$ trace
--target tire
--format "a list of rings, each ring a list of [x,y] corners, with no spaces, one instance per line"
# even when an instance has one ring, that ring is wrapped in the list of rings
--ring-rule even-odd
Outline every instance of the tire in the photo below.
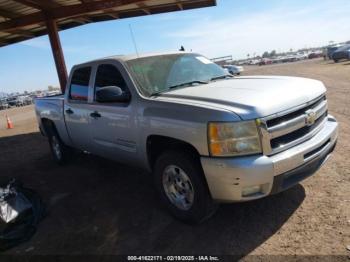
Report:
[[[336,59],[333,60],[335,61],[333,62],[338,63],[338,60]]]
[[[73,155],[73,150],[69,147],[64,144],[60,138],[54,126],[52,126],[48,128],[48,139],[51,152],[52,156],[54,160],[57,164],[62,165],[66,164],[71,158]]]
[[[213,201],[210,195],[208,187],[205,181],[201,165],[198,159],[194,158],[193,155],[187,152],[179,151],[166,151],[158,157],[155,164],[154,173],[155,185],[162,202],[173,216],[187,223],[194,224],[200,223],[211,216],[216,210],[217,205]],[[184,199],[175,204],[176,195],[181,195]],[[179,181],[170,177],[174,175],[181,177]],[[187,194],[185,192],[179,193],[179,190],[185,190]]]

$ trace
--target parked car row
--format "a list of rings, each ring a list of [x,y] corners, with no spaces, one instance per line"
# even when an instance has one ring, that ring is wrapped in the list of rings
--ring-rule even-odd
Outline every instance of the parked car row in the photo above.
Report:
[[[29,105],[33,103],[33,98],[30,96],[17,96],[15,97],[11,97],[0,100],[0,110],[3,110],[12,107],[17,107]]]
[[[259,66],[272,64],[294,62],[309,59],[319,58],[324,57],[327,55],[325,51],[326,50],[318,49],[314,49],[316,50],[308,51],[302,51],[292,52],[285,54],[281,54],[275,55],[271,57],[255,57],[251,59],[236,61],[237,66],[238,65],[259,65]]]
[[[318,58],[322,57],[334,60],[336,63],[344,59],[350,60],[350,44],[337,44],[328,47],[322,51],[323,50],[317,50],[310,52],[300,52],[292,54],[274,57],[272,58],[263,58],[259,60],[255,59],[256,60],[251,60],[249,64],[267,65],[274,63],[282,63],[299,61],[301,60]]]

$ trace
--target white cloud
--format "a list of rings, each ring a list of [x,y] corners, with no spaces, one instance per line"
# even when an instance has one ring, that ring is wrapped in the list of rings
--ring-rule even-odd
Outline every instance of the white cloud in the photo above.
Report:
[[[30,47],[44,49],[51,49],[50,44],[47,36],[46,36],[39,38],[35,38],[21,42],[20,41],[20,45],[24,45]]]
[[[62,44],[62,48],[64,53],[72,55],[84,55],[84,57],[88,57],[88,59],[91,57],[95,58],[96,57],[102,56],[104,54],[106,57],[106,54],[100,50],[87,45],[78,45],[80,46],[72,45],[66,45]],[[27,46],[33,48],[45,50],[49,50],[51,53],[51,48],[49,40],[47,36],[44,36],[39,38],[35,38],[25,41],[18,43],[21,45]]]
[[[246,54],[261,54],[265,51],[275,50],[285,50],[302,48],[308,46],[315,46],[327,44],[331,40],[339,41],[350,40],[350,17],[347,12],[350,8],[350,0],[348,6],[340,5],[318,5],[312,8],[296,9],[297,10],[279,8],[261,13],[247,15],[236,17],[212,18],[206,18],[194,23],[189,27],[168,33],[167,36],[171,38],[181,39],[187,49],[193,49],[193,51],[202,53],[211,57],[231,54],[237,58],[246,57]]]

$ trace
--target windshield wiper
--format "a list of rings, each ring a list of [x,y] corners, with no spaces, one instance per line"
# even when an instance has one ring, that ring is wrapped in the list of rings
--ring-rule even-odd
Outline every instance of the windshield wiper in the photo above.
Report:
[[[195,84],[208,84],[208,82],[207,81],[195,80],[193,81],[187,82],[175,85],[168,87],[169,89],[173,89],[178,87],[190,85]]]
[[[229,76],[229,78],[233,78],[234,77],[230,74],[226,75],[224,75],[216,77],[211,78],[210,81],[212,81],[220,79],[227,79]]]
[[[157,96],[172,89],[184,86],[195,84],[206,84],[210,83],[207,81],[196,80],[188,82],[187,82],[175,85],[168,87],[168,89],[166,90],[161,91],[152,93],[150,96]]]

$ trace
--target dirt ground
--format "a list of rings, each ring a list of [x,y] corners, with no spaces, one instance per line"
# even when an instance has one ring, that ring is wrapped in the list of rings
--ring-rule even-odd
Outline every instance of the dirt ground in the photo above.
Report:
[[[333,156],[315,175],[289,190],[280,194],[249,203],[223,205],[212,218],[200,225],[194,226],[185,225],[169,216],[161,207],[153,188],[148,174],[137,169],[89,155],[81,155],[69,165],[62,167],[57,165],[52,161],[46,139],[38,132],[34,116],[33,106],[13,109],[6,111],[16,126],[11,130],[5,130],[5,111],[0,111],[0,175],[17,178],[40,193],[48,207],[48,215],[42,222],[33,238],[28,242],[6,252],[6,254],[132,254],[210,254],[214,255],[233,254],[242,257],[249,255],[346,255],[337,259],[343,260],[350,255],[346,248],[350,243],[350,68],[350,62],[336,64],[327,61],[315,60],[290,64],[246,67],[245,75],[257,74],[303,76],[322,80],[328,88],[329,111],[336,117],[340,124],[339,141]]]

